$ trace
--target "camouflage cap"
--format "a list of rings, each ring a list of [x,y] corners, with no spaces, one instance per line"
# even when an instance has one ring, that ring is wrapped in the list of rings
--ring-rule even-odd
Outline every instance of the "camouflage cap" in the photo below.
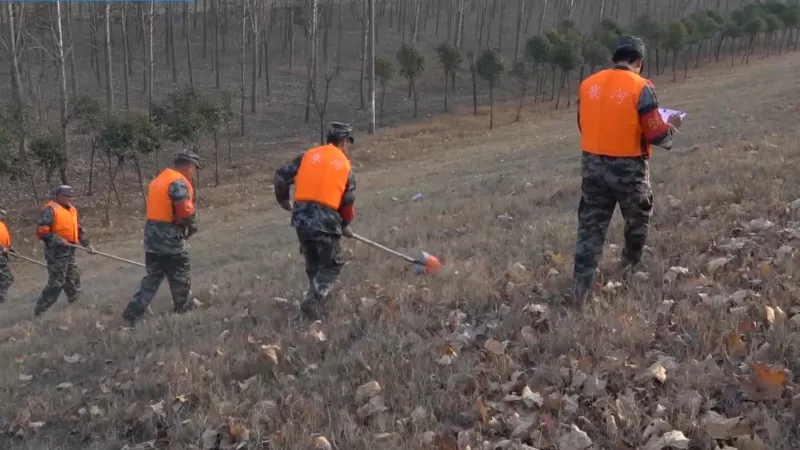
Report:
[[[199,169],[201,169],[200,158],[196,153],[187,150],[183,150],[175,154],[174,162],[175,164],[188,163],[192,163]]]
[[[58,196],[73,197],[73,189],[71,186],[67,185],[60,185],[54,189],[53,194],[54,196]]]
[[[329,139],[334,139],[338,141],[347,138],[351,144],[355,141],[352,135],[353,130],[349,124],[338,122],[332,122],[331,127],[328,132]]]
[[[621,35],[617,37],[615,52],[621,50],[628,49],[637,51],[643,58],[645,55],[645,46],[641,38],[627,35]]]

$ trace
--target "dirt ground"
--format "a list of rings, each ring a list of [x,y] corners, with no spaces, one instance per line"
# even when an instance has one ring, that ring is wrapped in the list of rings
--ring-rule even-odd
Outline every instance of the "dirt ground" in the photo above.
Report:
[[[527,117],[520,123],[486,131],[486,117],[450,116],[388,130],[360,140],[353,157],[358,174],[357,232],[412,254],[424,249],[446,261],[446,271],[438,277],[416,278],[399,261],[352,241],[344,243],[352,258],[331,301],[332,317],[312,329],[296,317],[295,302],[303,296],[305,277],[294,234],[268,187],[271,171],[207,192],[200,215],[202,231],[190,241],[194,294],[203,306],[190,316],[173,316],[166,285],[151,305],[155,313],[133,330],[123,328],[119,316],[143,274],[140,269],[82,253],[78,258],[83,275],[83,299],[73,306],[62,300],[40,320],[32,320],[33,300],[47,277],[42,269],[15,262],[16,283],[0,318],[0,357],[7,365],[0,373],[0,448],[18,449],[204,448],[200,436],[213,440],[220,425],[219,436],[242,438],[242,425],[249,429],[250,449],[321,449],[320,434],[337,449],[393,449],[538,448],[585,449],[589,438],[597,449],[673,448],[794,448],[799,403],[791,373],[764,364],[777,364],[797,374],[800,369],[799,305],[792,238],[800,235],[792,202],[800,196],[795,169],[800,158],[796,120],[800,55],[790,54],[735,68],[699,71],[685,84],[656,80],[662,105],[690,112],[673,152],[656,150],[651,165],[656,207],[644,273],[619,288],[611,284],[600,302],[579,312],[563,307],[560,294],[568,289],[579,187],[579,155],[574,110]],[[97,241],[97,249],[141,261],[141,230],[126,224],[118,237]],[[18,242],[21,253],[42,255],[38,242]],[[616,217],[607,243],[621,245],[620,219]],[[616,250],[612,244],[605,253],[609,268]],[[499,112],[511,122],[513,106]],[[377,380],[381,392],[365,386]]]

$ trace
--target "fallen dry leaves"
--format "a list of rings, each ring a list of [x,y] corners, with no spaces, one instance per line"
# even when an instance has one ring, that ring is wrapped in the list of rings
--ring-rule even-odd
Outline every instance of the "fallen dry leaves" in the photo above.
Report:
[[[506,287],[488,312],[450,306],[434,319],[425,336],[408,334],[423,346],[417,361],[404,354],[401,361],[392,354],[375,355],[371,347],[354,348],[346,363],[357,369],[336,381],[348,404],[343,411],[354,428],[385,448],[413,442],[434,450],[549,450],[628,449],[659,450],[695,448],[696,440],[708,439],[712,449],[762,450],[783,438],[787,421],[800,418],[800,399],[781,353],[799,337],[800,310],[786,274],[785,258],[765,251],[757,234],[721,240],[685,266],[670,266],[661,277],[637,278],[642,284],[658,281],[664,295],[643,308],[601,310],[625,295],[626,284],[615,279],[605,280],[599,294],[600,311],[566,322],[552,288],[532,275],[542,273],[545,281],[566,264],[563,256],[553,252],[543,264],[545,271],[514,264],[498,285]],[[283,341],[263,330],[239,332],[235,326],[214,332],[214,347],[185,352],[197,374],[185,368],[178,377],[215,380],[214,358],[245,372],[227,380],[223,387],[247,400],[237,405],[227,399],[214,399],[219,418],[252,410],[258,401],[273,402],[263,423],[248,422],[255,429],[280,429],[285,416],[302,423],[322,401],[318,392],[306,392],[319,384],[325,357],[314,361],[297,346],[334,352],[343,341],[336,324],[317,321],[297,331],[298,341]],[[189,421],[198,396],[186,393],[159,400],[141,399],[129,407],[130,415],[141,422]],[[249,431],[242,421],[231,419],[221,426],[208,428],[201,434],[202,450],[243,449],[253,445]],[[53,381],[53,372],[26,369],[32,374],[17,374],[13,384],[24,388],[46,379],[48,391],[61,398],[83,394],[84,383]],[[408,370],[417,384],[432,383],[447,394],[432,400],[414,398],[405,403],[403,377],[387,381],[386,372]],[[42,429],[50,418],[37,409],[18,416],[10,430],[21,439]],[[137,395],[132,381],[142,368],[135,368],[125,380],[103,379],[96,388],[97,396]],[[82,424],[106,420],[111,408],[94,398],[71,411]],[[317,450],[333,450],[333,444],[323,434],[303,435],[302,445]],[[55,353],[49,359],[72,369],[86,361],[83,355]],[[379,289],[356,301],[359,311],[378,310]],[[782,233],[774,227],[750,221],[740,225],[752,233]],[[138,450],[157,446],[153,440],[125,447]],[[252,400],[274,388],[280,398]],[[265,362],[254,372],[241,360]],[[581,323],[580,329],[559,329],[566,323]],[[508,293],[522,291],[527,288],[525,301]],[[158,359],[152,366],[164,368],[171,364]],[[334,430],[314,430],[339,439]],[[405,300],[399,294],[393,302],[396,306]],[[420,370],[430,370],[422,380],[418,375]],[[793,230],[800,240],[800,223]],[[570,334],[584,334],[572,342]]]
[[[240,422],[230,418],[227,423],[216,428],[208,428],[203,432],[201,437],[202,445],[201,450],[239,450],[246,449],[250,443],[250,434],[248,429]]]

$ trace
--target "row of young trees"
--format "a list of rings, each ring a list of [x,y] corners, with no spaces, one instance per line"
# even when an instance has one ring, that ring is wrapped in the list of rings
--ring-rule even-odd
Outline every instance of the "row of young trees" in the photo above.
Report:
[[[550,99],[559,108],[566,93],[567,108],[572,104],[575,83],[607,63],[617,34],[624,32],[642,36],[648,46],[647,75],[663,73],[671,64],[674,80],[682,63],[685,77],[689,65],[729,57],[746,63],[758,50],[767,55],[798,46],[800,18],[797,0],[745,4],[744,0],[696,0],[680,1],[630,0],[630,10],[622,7],[620,0],[516,0],[269,0],[196,0],[194,4],[155,6],[154,1],[131,4],[92,3],[6,4],[0,10],[4,30],[0,38],[8,51],[11,91],[3,127],[1,171],[33,179],[36,167],[43,171],[49,184],[55,173],[67,183],[67,162],[73,159],[70,147],[83,140],[95,151],[104,147],[95,144],[99,129],[122,119],[135,130],[141,128],[131,116],[144,117],[157,129],[157,140],[170,139],[163,127],[170,110],[202,107],[186,95],[168,97],[166,110],[154,95],[156,73],[155,48],[162,44],[170,80],[223,99],[212,103],[220,107],[228,137],[230,120],[239,118],[239,134],[246,135],[246,118],[256,115],[257,97],[265,95],[274,101],[285,95],[271,83],[270,68],[275,62],[269,48],[280,46],[280,56],[287,59],[290,73],[297,64],[295,43],[305,41],[305,122],[310,123],[315,109],[322,135],[331,89],[350,81],[338,79],[349,68],[347,59],[357,64],[358,94],[350,109],[365,110],[372,63],[379,86],[379,123],[383,123],[387,94],[397,78],[405,79],[414,117],[418,116],[418,89],[434,60],[441,69],[445,113],[451,110],[451,97],[465,81],[471,79],[473,111],[478,114],[480,80],[489,87],[490,127],[494,124],[495,87],[508,88],[507,76],[517,81],[520,90],[517,120],[530,96],[534,103]],[[91,124],[82,122],[88,102],[79,94],[80,60],[76,60],[77,48],[89,48],[89,64],[99,89],[105,90],[104,109]],[[368,58],[369,43],[374,39],[383,48],[390,46],[389,32],[400,33],[400,50]],[[360,49],[348,53],[342,42],[348,31],[345,13],[355,18]],[[48,106],[39,92],[48,85],[57,91],[58,121],[48,121]],[[212,85],[204,86],[194,58],[210,59]],[[237,81],[226,80],[224,53],[232,51]],[[78,44],[80,24],[88,22],[90,45],[82,47]],[[198,127],[218,146],[218,125]],[[144,160],[141,152],[123,159],[135,166]],[[122,70],[112,70],[116,52],[121,50]],[[442,44],[432,46],[422,38],[425,31]],[[163,17],[164,40],[153,36]],[[137,76],[141,75],[141,95],[136,95]],[[182,36],[186,42],[185,51],[175,41]],[[125,95],[121,105],[115,96],[120,90]],[[200,37],[202,48],[195,48],[193,38]],[[472,12],[475,23],[469,25],[465,18]],[[550,31],[546,15],[557,25]],[[188,78],[179,82],[179,68]],[[106,164],[113,174],[117,163]],[[54,128],[43,136],[37,130]],[[504,38],[504,30],[510,30],[511,38]],[[737,2],[742,9],[728,9]]]
[[[212,136],[214,144],[214,182],[219,185],[220,171],[220,149],[219,134],[224,128],[227,138],[227,161],[231,162],[230,122],[234,115],[232,109],[232,95],[226,91],[220,100],[212,100],[190,87],[169,95],[167,101],[153,105],[149,116],[138,111],[121,111],[109,113],[98,99],[87,96],[72,99],[67,124],[71,131],[88,136],[91,149],[89,164],[88,195],[94,194],[96,160],[100,161],[105,169],[107,184],[105,207],[105,223],[110,223],[109,213],[113,198],[121,206],[123,201],[115,181],[121,169],[131,165],[136,175],[143,202],[146,195],[142,165],[146,158],[152,158],[157,162],[159,152],[164,142],[180,143],[183,147],[198,151],[198,146],[202,139]],[[43,130],[28,136],[28,147],[34,161],[21,161],[19,154],[14,153],[14,136],[12,110],[0,110],[0,175],[5,175],[17,180],[29,182],[36,202],[40,202],[33,169],[38,168],[44,172],[47,184],[52,185],[54,175],[65,162],[68,157],[61,134]]]
[[[533,87],[534,103],[544,96],[549,81],[550,102],[555,100],[555,109],[560,107],[562,93],[566,91],[568,109],[571,103],[571,77],[578,70],[578,82],[608,63],[615,46],[617,35],[628,33],[642,37],[647,43],[646,76],[662,74],[671,61],[673,81],[677,81],[677,65],[682,62],[685,80],[690,63],[698,67],[704,58],[708,61],[720,61],[723,44],[729,44],[731,65],[735,64],[738,55],[746,65],[761,43],[765,57],[791,48],[796,50],[800,39],[800,3],[787,3],[771,1],[766,3],[749,4],[740,10],[734,10],[725,15],[711,9],[696,12],[683,19],[663,21],[648,15],[640,16],[627,30],[609,18],[602,20],[596,30],[589,35],[582,35],[571,20],[565,20],[557,29],[529,38],[525,44],[523,55],[510,65],[497,48],[486,48],[476,57],[473,52],[467,52],[468,67],[472,78],[474,115],[478,114],[476,76],[488,83],[490,108],[490,129],[493,125],[493,90],[508,72],[519,83],[520,91],[516,120],[520,120],[522,110],[529,90]],[[417,117],[416,81],[426,69],[426,61],[421,49],[416,44],[404,44],[395,58],[386,54],[380,55],[376,62],[376,74],[381,86],[380,101],[381,119],[387,87],[399,74],[407,80],[409,96],[414,102],[414,117]],[[444,112],[448,111],[448,89],[454,90],[456,76],[463,70],[464,58],[462,49],[451,42],[444,42],[436,49],[443,76]]]

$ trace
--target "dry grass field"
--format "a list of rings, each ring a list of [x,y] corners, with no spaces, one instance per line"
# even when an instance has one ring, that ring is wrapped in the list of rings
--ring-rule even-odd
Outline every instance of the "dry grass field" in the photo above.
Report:
[[[134,329],[125,329],[119,315],[142,277],[142,270],[81,253],[83,301],[69,306],[62,300],[40,320],[32,320],[32,301],[46,280],[42,269],[15,262],[17,281],[0,318],[0,357],[7,367],[0,372],[0,449],[325,449],[325,441],[338,450],[397,449],[475,450],[480,449],[791,449],[799,440],[800,397],[792,373],[800,373],[800,289],[795,280],[796,239],[800,238],[799,185],[800,133],[797,129],[800,55],[790,53],[741,67],[696,71],[686,84],[655,80],[662,104],[690,112],[673,152],[657,151],[651,165],[657,207],[643,273],[626,282],[606,276],[600,301],[579,311],[563,306],[561,295],[568,290],[579,188],[579,156],[574,111],[553,111],[487,132],[487,117],[450,116],[385,130],[359,140],[353,154],[359,185],[355,231],[410,253],[423,249],[444,259],[448,270],[436,277],[415,277],[399,261],[350,240],[345,245],[352,258],[330,303],[331,317],[313,327],[297,318],[296,304],[305,289],[305,277],[294,234],[270,191],[271,169],[203,193],[200,215],[202,231],[191,240],[194,293],[203,306],[190,316],[173,316],[166,285],[153,302],[154,313]],[[142,260],[140,216],[95,240],[99,250]],[[622,237],[618,216],[608,238],[604,265],[610,269]],[[37,241],[16,243],[22,254],[41,253]],[[288,150],[267,157],[273,168],[295,152]],[[501,123],[511,123],[514,106],[500,107]]]

